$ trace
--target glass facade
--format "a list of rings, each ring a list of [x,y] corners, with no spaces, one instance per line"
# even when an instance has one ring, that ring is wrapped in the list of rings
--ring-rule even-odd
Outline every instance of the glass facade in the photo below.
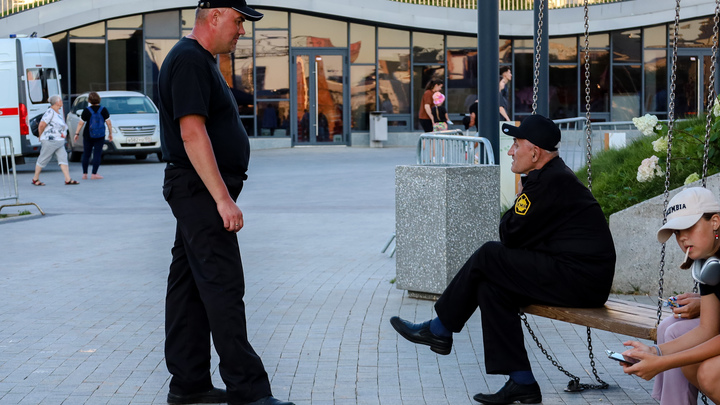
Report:
[[[249,135],[259,137],[293,137],[293,143],[311,140],[304,125],[318,125],[313,138],[319,142],[347,143],[352,131],[368,132],[370,112],[381,111],[388,117],[389,131],[416,131],[420,100],[428,80],[438,79],[443,83],[447,110],[453,120],[460,120],[477,97],[478,67],[477,38],[471,35],[432,33],[412,28],[377,26],[372,23],[272,9],[257,8],[266,15],[261,21],[245,24],[246,33],[232,54],[218,56],[218,65],[236,97],[241,117]],[[130,90],[143,92],[157,101],[157,78],[167,53],[181,37],[191,32],[195,17],[194,9],[179,9],[129,16],[95,23],[50,36],[55,48],[67,105],[79,94],[93,90]],[[593,34],[589,38],[590,71],[589,102],[593,120],[626,121],[646,113],[667,117],[669,40],[667,24]],[[554,119],[574,117],[585,113],[586,98],[584,38],[580,35],[549,38],[550,115]],[[708,93],[697,84],[709,82],[709,61],[707,53],[712,44],[712,17],[682,21],[679,32],[680,62],[691,71],[679,78],[689,89],[678,98],[685,115],[696,114],[704,108],[701,98]],[[510,66],[513,74],[508,96],[510,119],[520,119],[532,112],[534,45],[532,38],[499,38],[499,66]],[[303,120],[306,108],[313,119]]]

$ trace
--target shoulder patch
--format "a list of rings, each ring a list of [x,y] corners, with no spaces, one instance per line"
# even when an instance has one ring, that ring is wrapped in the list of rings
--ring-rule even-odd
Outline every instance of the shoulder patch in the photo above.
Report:
[[[527,195],[523,193],[523,194],[519,196],[516,200],[514,208],[514,212],[519,215],[525,215],[529,209],[531,202],[527,196]]]

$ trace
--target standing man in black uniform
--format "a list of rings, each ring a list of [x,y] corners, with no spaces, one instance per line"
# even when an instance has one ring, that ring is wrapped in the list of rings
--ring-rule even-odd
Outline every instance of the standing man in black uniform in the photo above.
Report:
[[[166,301],[166,337],[165,352],[167,367],[172,376],[167,402],[173,404],[208,403],[228,403],[232,405],[293,405],[272,397],[268,376],[260,359],[247,339],[246,320],[243,298],[245,287],[237,234],[243,225],[243,215],[236,202],[246,177],[250,149],[248,137],[240,119],[236,102],[216,63],[215,55],[234,51],[239,36],[244,34],[243,22],[260,20],[264,15],[246,6],[245,0],[212,0],[199,2],[193,32],[179,41],[165,59],[159,77],[160,120],[163,158],[168,162],[163,188],[163,194],[177,220],[176,234],[170,267]],[[219,371],[228,391],[213,387],[210,371],[210,341],[211,335],[220,359]]]
[[[543,304],[572,307],[601,307],[608,298],[614,274],[615,249],[608,225],[597,201],[558,155],[560,131],[552,121],[539,115],[531,115],[518,127],[503,123],[503,132],[515,139],[508,153],[513,159],[511,171],[523,175],[514,206],[505,213],[500,222],[500,242],[487,242],[474,253],[456,275],[434,306],[438,317],[420,324],[414,324],[396,317],[391,318],[391,323],[398,333],[411,342],[427,345],[438,354],[450,354],[452,346],[452,333],[459,333],[479,305],[481,312],[486,372],[490,374],[503,374],[511,376],[504,387],[494,394],[476,394],[473,399],[484,404],[504,404],[520,401],[525,404],[542,402],[541,390],[534,378],[524,345],[519,309],[530,304]]]

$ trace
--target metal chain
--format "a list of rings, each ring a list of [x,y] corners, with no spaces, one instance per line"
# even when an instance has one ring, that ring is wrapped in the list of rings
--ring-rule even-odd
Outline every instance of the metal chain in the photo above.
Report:
[[[672,153],[672,148],[673,132],[675,120],[675,96],[676,82],[677,60],[677,47],[679,32],[679,24],[680,0],[676,0],[674,30],[672,57],[671,82],[670,91],[668,131],[668,140],[666,166],[664,199],[663,210],[663,226],[667,221],[667,210],[669,199],[670,176]],[[657,317],[657,326],[661,322],[662,314],[662,304],[664,284],[664,275],[665,253],[666,244],[663,242],[661,250],[661,258],[659,271],[658,292]]]
[[[592,171],[591,167],[592,157],[592,131],[590,113],[591,104],[590,89],[590,63],[589,40],[589,20],[588,15],[589,11],[588,0],[584,0],[584,26],[585,30],[584,35],[585,81],[585,99],[586,115],[585,128],[587,147],[587,165],[588,187],[592,192]]]
[[[702,181],[702,186],[706,188],[706,180],[708,167],[710,135],[712,124],[712,111],[715,100],[715,80],[716,60],[718,44],[718,24],[720,21],[720,0],[716,0],[716,5],[714,19],[713,38],[710,77],[710,82],[708,88],[708,98],[706,116],[706,131],[704,149]]]
[[[534,76],[533,84],[532,111],[532,115],[535,115],[537,110],[537,102],[539,89],[539,82],[540,58],[541,46],[544,12],[544,8],[545,0],[540,0],[538,19],[537,37],[535,51]]]
[[[567,371],[548,353],[535,335],[527,319],[527,315],[521,311],[519,315],[529,333],[540,350],[546,357],[559,371],[563,373],[571,379],[568,384],[566,391],[570,392],[581,391],[585,389],[608,389],[609,384],[600,379],[595,369],[595,365],[592,354],[591,348],[590,346],[591,360],[591,364],[592,364],[595,377],[599,384],[590,384],[580,383],[580,378]],[[590,336],[590,328],[588,328],[588,336]]]

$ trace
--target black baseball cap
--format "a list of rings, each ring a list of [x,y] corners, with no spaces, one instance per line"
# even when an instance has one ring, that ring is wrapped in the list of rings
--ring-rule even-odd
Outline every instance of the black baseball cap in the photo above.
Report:
[[[242,14],[249,21],[257,21],[263,18],[263,14],[247,6],[246,0],[200,0],[198,3],[198,8],[231,8]]]
[[[502,124],[502,132],[506,135],[520,139],[525,139],[537,146],[545,150],[552,151],[557,151],[561,138],[561,132],[557,125],[550,119],[540,115],[535,114],[524,119],[519,127],[508,124]]]

